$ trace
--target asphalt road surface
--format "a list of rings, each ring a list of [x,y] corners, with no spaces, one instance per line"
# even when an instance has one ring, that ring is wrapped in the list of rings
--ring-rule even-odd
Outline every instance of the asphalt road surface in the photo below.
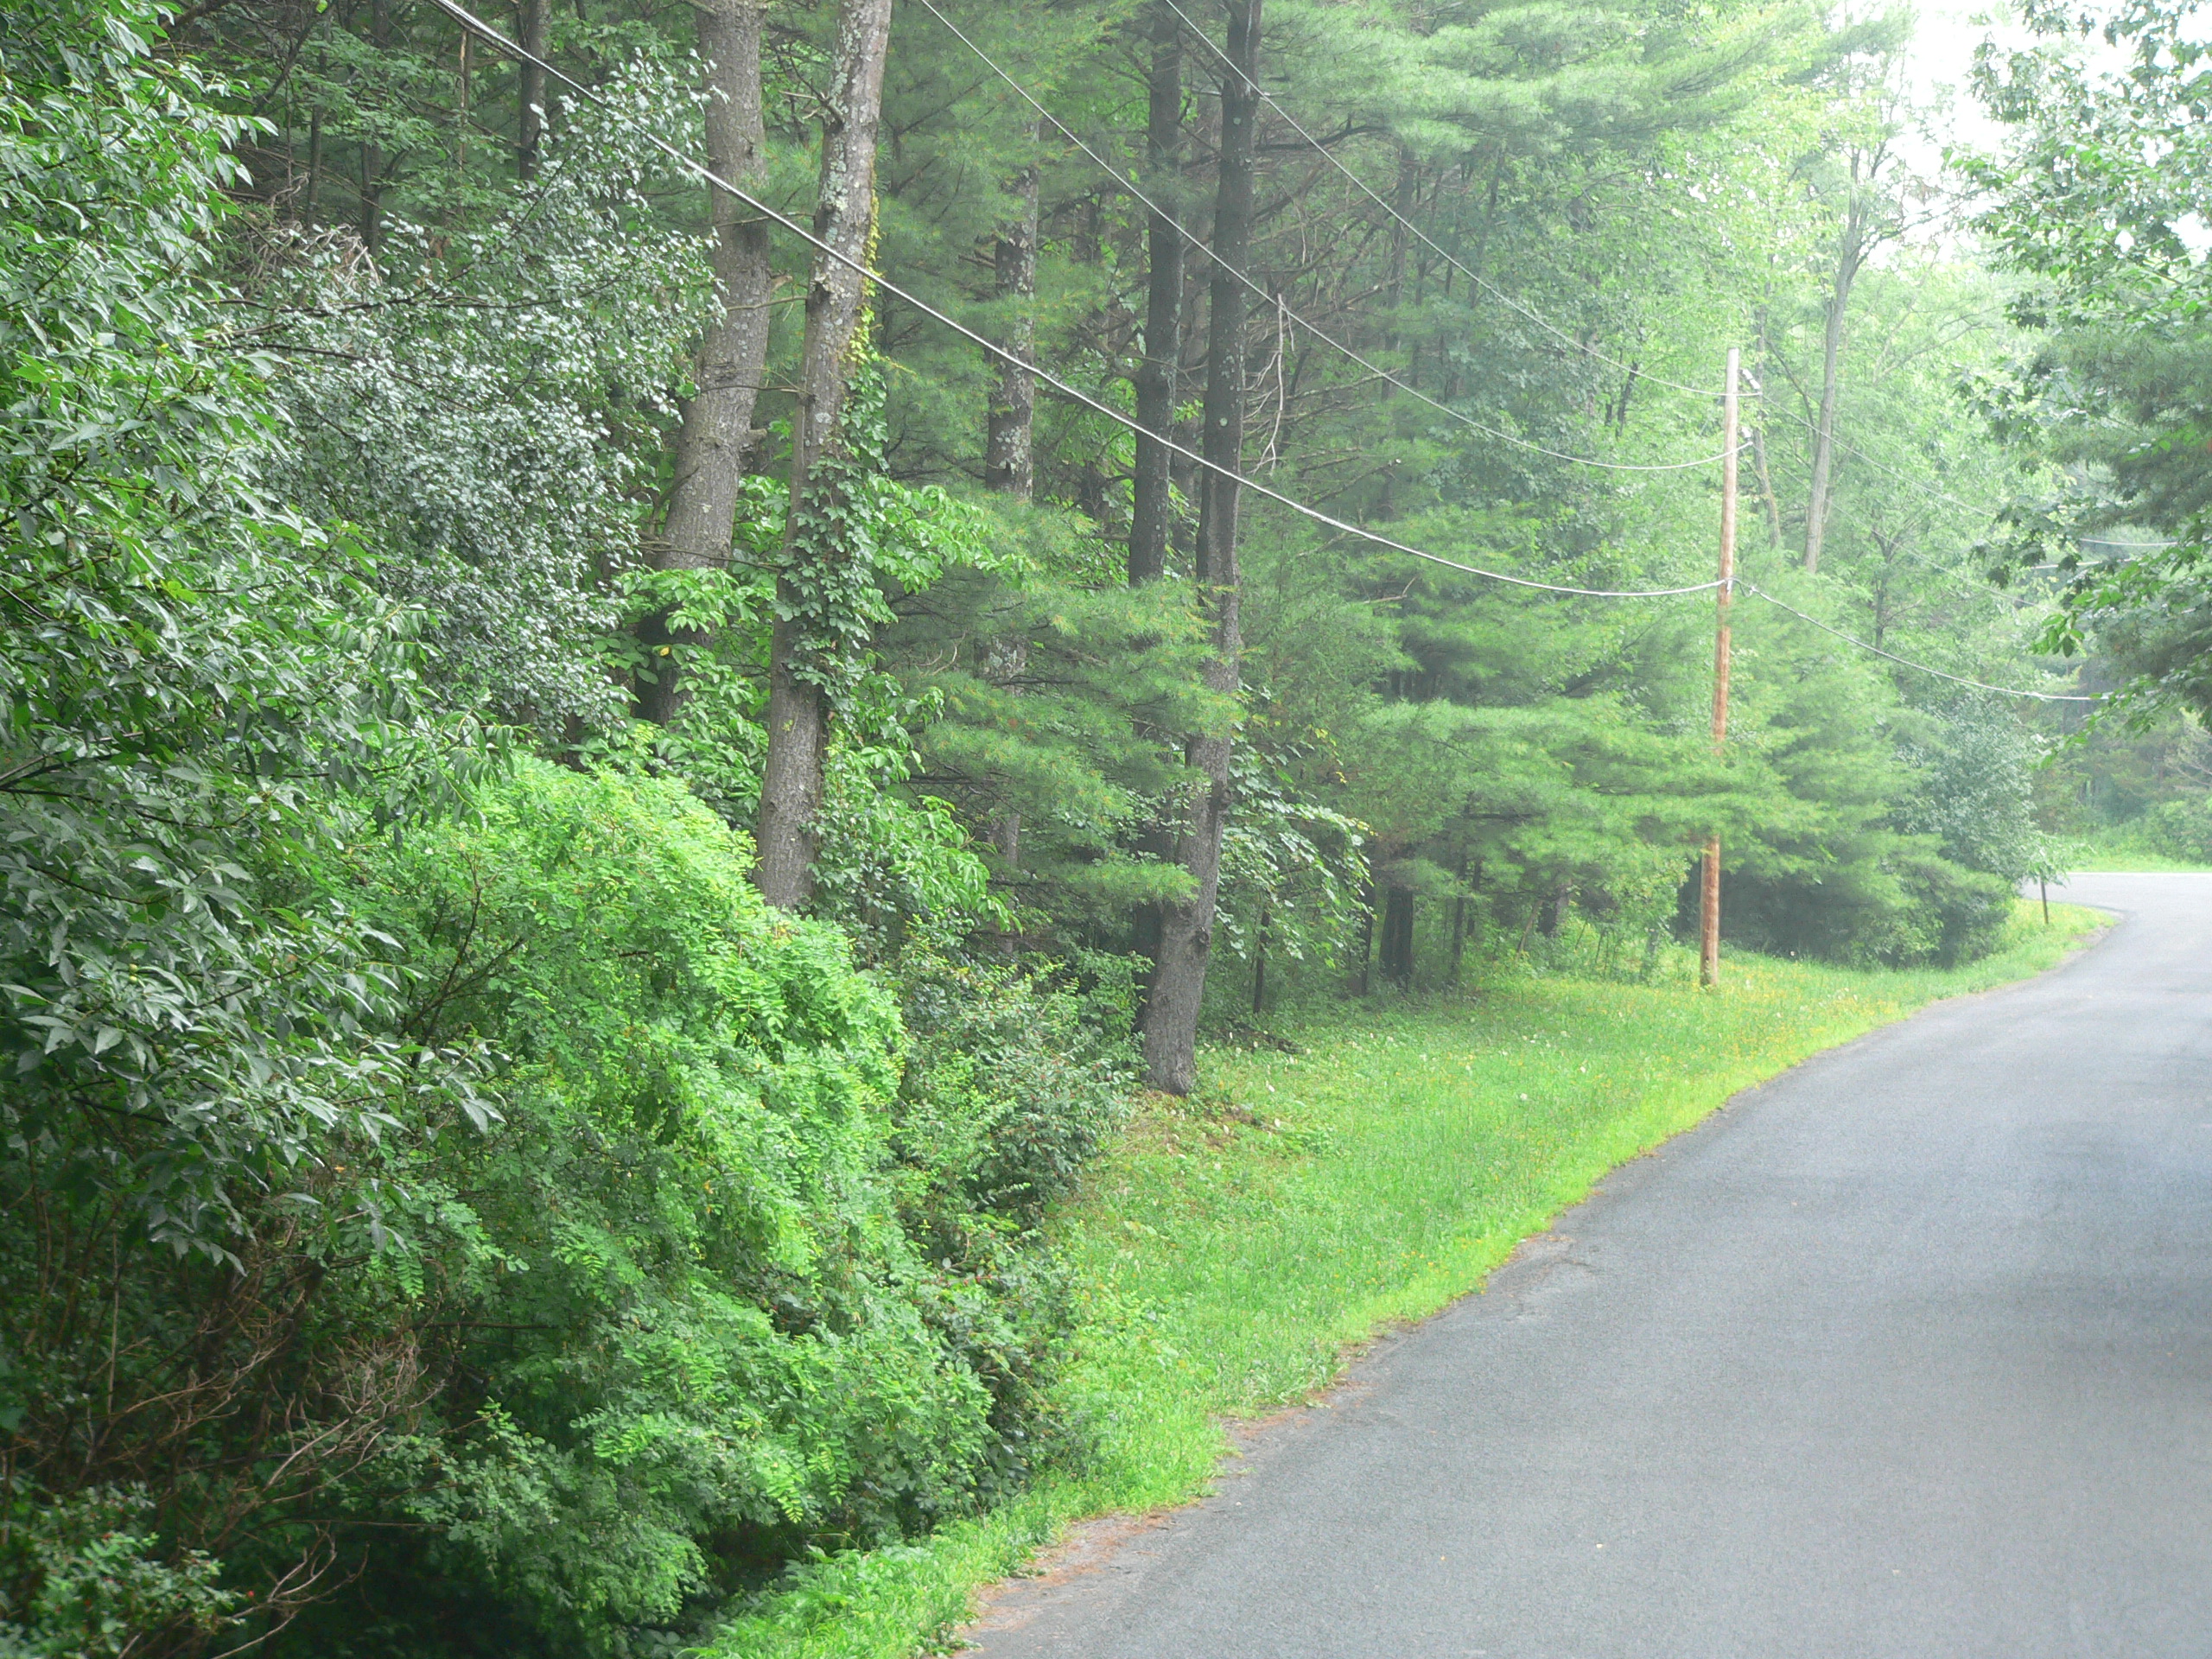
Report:
[[[1268,1436],[1214,1497],[1048,1578],[1014,1586],[971,1637],[986,1659],[2040,1659],[2044,1656],[2212,1656],[2212,875],[2078,876],[2063,896],[2123,913],[2111,935],[2060,969],[2019,987],[1947,1003],[1800,1066],[1615,1176],[1473,1295],[1366,1361],[1333,1403]]]

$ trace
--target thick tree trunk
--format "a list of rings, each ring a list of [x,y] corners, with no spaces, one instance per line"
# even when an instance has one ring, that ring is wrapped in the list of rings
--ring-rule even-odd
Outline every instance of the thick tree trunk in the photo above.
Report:
[[[1180,329],[1185,270],[1184,235],[1175,219],[1162,213],[1147,214],[1148,279],[1143,358],[1135,379],[1135,415],[1138,424],[1128,574],[1133,586],[1163,575],[1171,537],[1173,456],[1162,439],[1172,437],[1181,346]],[[1146,192],[1172,213],[1180,213],[1182,92],[1180,18],[1166,4],[1156,4],[1152,26],[1153,54],[1149,81]]]
[[[722,567],[729,559],[736,503],[755,435],[751,424],[767,355],[772,274],[766,224],[727,192],[710,189],[711,258],[720,314],[708,327],[699,353],[696,392],[684,404],[673,459],[674,480],[663,535],[649,550],[658,569],[691,569]],[[697,40],[709,94],[705,119],[709,170],[740,188],[753,188],[763,175],[766,139],[760,58],[766,0],[696,0]],[[697,640],[677,637],[663,613],[645,619],[638,632],[653,666],[636,687],[636,709],[643,718],[666,724],[679,706],[678,668],[671,650]]]
[[[1147,215],[1147,292],[1142,359],[1135,380],[1135,415],[1140,429],[1136,442],[1127,575],[1133,587],[1161,578],[1174,534],[1173,495],[1178,458],[1164,441],[1173,437],[1178,383],[1183,351],[1182,319],[1186,268],[1184,235],[1176,218],[1154,212]],[[1153,53],[1149,76],[1146,189],[1154,202],[1179,217],[1182,189],[1182,22],[1172,7],[1154,1],[1151,27]],[[1147,962],[1139,1023],[1147,1013],[1162,925],[1159,905],[1149,901],[1137,906],[1131,929],[1136,948]]]
[[[545,73],[532,59],[543,60],[546,51],[547,0],[520,0],[518,22],[518,43],[526,55],[518,67],[518,177],[528,181],[537,170],[543,129],[543,107],[545,97]]]
[[[1355,995],[1366,997],[1371,990],[1370,971],[1373,960],[1375,888],[1371,880],[1363,883],[1359,897],[1361,925],[1357,970],[1354,981]]]
[[[803,607],[810,575],[793,567],[796,556],[839,556],[842,550],[800,549],[797,537],[809,515],[811,474],[816,465],[838,442],[866,295],[864,281],[852,263],[865,260],[873,226],[874,174],[892,0],[839,0],[836,79],[823,118],[823,144],[814,234],[842,258],[817,253],[807,295],[798,405],[793,424],[791,512],[785,552],[787,574],[778,582],[781,612],[772,634],[767,742],[759,823],[757,885],[772,906],[796,909],[811,896],[830,711],[823,686],[809,676],[810,646],[794,613]]]
[[[1034,307],[1038,249],[1039,170],[1034,156],[1012,182],[1018,211],[999,229],[995,247],[995,295],[1006,318],[1001,343],[1019,362],[999,362],[996,387],[988,404],[985,471],[986,486],[1027,501],[1033,493],[1033,435],[1036,380],[1030,371],[1035,361]]]
[[[1833,496],[1834,433],[1847,308],[1851,290],[1866,253],[1866,214],[1855,200],[1847,216],[1839,242],[1837,263],[1825,318],[1821,387],[1816,415],[1808,505],[1803,564],[1807,572],[1817,571],[1824,539],[1825,526]]]
[[[1411,988],[1414,971],[1414,894],[1408,889],[1394,885],[1388,889],[1382,938],[1382,969],[1384,978],[1404,990]]]
[[[1263,0],[1232,0],[1226,48],[1232,68],[1220,84],[1222,124],[1213,244],[1217,268],[1210,289],[1208,373],[1201,452],[1210,464],[1200,482],[1200,522],[1195,571],[1200,602],[1212,613],[1214,650],[1205,674],[1208,688],[1229,698],[1239,692],[1238,474],[1243,441],[1245,274],[1252,232],[1259,49]],[[1187,762],[1195,774],[1179,838],[1178,856],[1195,884],[1191,899],[1164,909],[1160,947],[1145,1017],[1144,1049],[1148,1080],[1154,1088],[1184,1095],[1195,1085],[1195,1037],[1211,944],[1229,792],[1232,731],[1226,728],[1193,734],[1186,747]]]

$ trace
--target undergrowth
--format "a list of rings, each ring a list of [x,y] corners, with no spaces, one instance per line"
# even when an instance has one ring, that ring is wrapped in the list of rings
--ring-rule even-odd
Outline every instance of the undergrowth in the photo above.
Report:
[[[2101,924],[2096,912],[2054,904],[2050,927],[2023,903],[1999,952],[1964,969],[1862,972],[1806,962],[1732,957],[1717,995],[1686,986],[1678,958],[1647,984],[1523,973],[1460,995],[1340,1005],[1208,1050],[1201,1091],[1186,1101],[1153,1096],[1074,1202],[1052,1218],[1082,1287],[1080,1349],[1064,1403],[1085,1432],[1088,1453],[1010,1503],[907,1547],[817,1559],[723,1634],[713,1659],[891,1659],[947,1647],[978,1586],[1015,1571],[1071,1520],[1183,1503],[1203,1492],[1228,1447],[1223,1421],[1265,1412],[1324,1389],[1364,1340],[1473,1291],[1516,1244],[1584,1196],[1607,1171],[1696,1122],[1738,1090],[1937,999],[1994,987],[2048,969]]]

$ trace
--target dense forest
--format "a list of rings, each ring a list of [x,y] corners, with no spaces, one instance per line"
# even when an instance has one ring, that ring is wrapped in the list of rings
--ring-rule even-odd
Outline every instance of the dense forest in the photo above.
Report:
[[[1045,1223],[1146,1090],[1199,1088],[1198,1042],[1313,999],[1435,995],[1551,963],[1630,980],[1678,971],[1715,836],[1729,948],[1898,967],[1971,960],[1999,936],[2018,887],[2119,832],[2177,857],[2212,857],[2212,621],[2207,67],[2187,9],[2143,0],[2090,17],[2050,4],[1957,73],[2001,140],[1948,148],[1915,81],[1909,19],[1749,0],[508,0],[480,16],[449,0],[0,0],[0,316],[8,548],[0,593],[0,1655],[428,1659],[687,1653],[796,1562],[914,1537],[1084,1454],[1085,1424],[1057,1389],[1080,1298]],[[1741,480],[1735,584],[1715,581],[1723,456]],[[1728,601],[1734,658],[1725,746],[1713,733],[1715,609]],[[1728,351],[1743,361],[1738,429],[1721,412]]]

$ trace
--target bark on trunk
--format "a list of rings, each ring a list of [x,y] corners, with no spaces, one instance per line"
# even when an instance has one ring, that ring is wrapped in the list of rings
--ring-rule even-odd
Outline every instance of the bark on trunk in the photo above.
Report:
[[[836,73],[823,118],[823,144],[814,234],[843,257],[817,255],[807,294],[798,404],[793,424],[791,514],[785,544],[786,575],[779,583],[781,612],[772,635],[766,756],[762,782],[756,882],[771,905],[797,909],[811,896],[830,711],[823,687],[807,676],[810,644],[792,613],[804,602],[804,573],[792,569],[798,531],[807,518],[811,471],[838,442],[866,294],[864,281],[852,264],[866,258],[873,226],[874,173],[892,0],[841,0],[836,27]],[[843,556],[845,550],[813,549],[808,556]]]
[[[1033,491],[1033,429],[1036,382],[1030,370],[1035,362],[1034,309],[1039,226],[1039,169],[1034,156],[1011,184],[1018,211],[998,232],[995,250],[995,293],[1007,319],[1001,344],[1020,361],[999,363],[996,388],[988,405],[985,478],[988,488],[1030,500]]]
[[[1408,888],[1394,886],[1388,890],[1382,940],[1382,969],[1384,978],[1402,989],[1410,988],[1414,972],[1414,894]]]
[[[1839,242],[1837,263],[1825,318],[1821,387],[1816,416],[1808,505],[1803,566],[1808,572],[1817,571],[1833,492],[1834,429],[1840,388],[1840,362],[1850,293],[1866,251],[1866,213],[1855,200],[1847,216]]]
[[[518,44],[527,55],[519,66],[517,167],[518,177],[527,181],[537,169],[543,128],[542,110],[545,96],[544,72],[531,59],[545,59],[547,0],[521,0],[518,22]]]
[[[995,291],[1007,320],[1001,344],[1016,358],[1015,363],[996,359],[998,385],[988,406],[985,479],[988,488],[1027,501],[1034,489],[1033,433],[1036,381],[1029,368],[1035,363],[1034,307],[1039,220],[1039,168],[1034,154],[1011,183],[1018,210],[1001,228],[995,240]],[[1019,868],[1021,814],[1009,808],[993,821],[988,836],[1009,873]],[[988,677],[1003,685],[1019,678],[1027,666],[1027,641],[1018,640],[1002,651],[994,650]],[[1041,118],[1033,137],[1040,148],[1048,126]]]
[[[1265,1001],[1267,957],[1271,907],[1263,902],[1255,931],[1254,957],[1254,969],[1251,1013],[1255,1020],[1262,1014]]]
[[[1210,288],[1208,373],[1201,452],[1211,464],[1200,482],[1200,520],[1195,571],[1200,602],[1211,613],[1213,652],[1204,675],[1209,689],[1231,698],[1239,690],[1238,484],[1243,437],[1245,275],[1252,230],[1259,48],[1263,0],[1240,0],[1231,5],[1226,50],[1231,67],[1221,83],[1222,125],[1213,245],[1217,267]],[[1232,731],[1225,728],[1193,734],[1186,745],[1186,760],[1195,774],[1179,838],[1178,857],[1196,887],[1191,899],[1164,909],[1160,948],[1146,1014],[1144,1052],[1151,1087],[1185,1095],[1195,1085],[1195,1035],[1211,950],[1229,792]]]
[[[1357,970],[1355,979],[1355,995],[1363,998],[1370,993],[1370,970],[1373,959],[1375,890],[1372,880],[1363,882],[1359,897],[1361,927]]]
[[[683,406],[674,458],[674,480],[663,536],[649,551],[658,569],[717,569],[729,561],[736,502],[755,435],[751,425],[767,353],[773,272],[766,223],[730,194],[710,188],[711,261],[721,315],[708,327],[699,353],[696,393]],[[709,170],[740,188],[753,188],[764,173],[765,130],[760,51],[766,10],[764,0],[696,0],[696,35],[709,93],[705,118]],[[675,647],[699,643],[696,632],[671,631],[664,613],[644,619],[638,633],[653,666],[636,686],[637,713],[663,725],[674,716],[681,699]]]
[[[1135,379],[1135,416],[1141,429],[1136,443],[1128,575],[1133,586],[1163,575],[1171,537],[1173,457],[1162,439],[1172,437],[1181,346],[1180,330],[1185,268],[1184,236],[1175,219],[1162,213],[1147,214],[1148,282],[1143,358]],[[1147,145],[1147,191],[1160,206],[1179,216],[1181,178],[1181,20],[1168,5],[1160,4],[1154,10]]]

